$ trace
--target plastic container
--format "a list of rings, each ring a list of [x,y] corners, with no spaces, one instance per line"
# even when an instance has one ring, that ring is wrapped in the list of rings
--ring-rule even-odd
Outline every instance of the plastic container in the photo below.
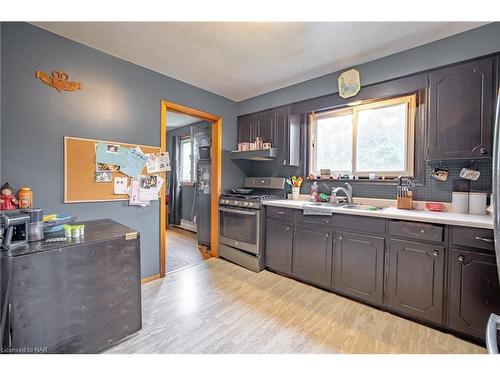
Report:
[[[67,238],[71,238],[72,236],[72,229],[70,225],[64,225],[64,230],[66,239]]]
[[[486,205],[487,195],[486,193],[476,192],[470,192],[469,195],[469,214],[478,215],[486,215]]]
[[[77,226],[72,226],[71,229],[71,237],[74,238],[79,238],[80,236],[80,228],[77,224]]]
[[[460,213],[467,214],[469,211],[469,193],[467,192],[452,192],[452,208],[454,213]]]
[[[33,195],[32,190],[28,187],[21,187],[18,193],[18,199],[19,203],[18,204],[20,209],[32,208],[33,200]]]

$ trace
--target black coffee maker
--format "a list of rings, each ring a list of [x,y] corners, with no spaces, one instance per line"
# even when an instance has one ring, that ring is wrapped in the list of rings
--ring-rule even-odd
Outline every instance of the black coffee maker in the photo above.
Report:
[[[0,237],[2,249],[9,250],[15,249],[28,243],[28,226],[30,222],[30,215],[15,210],[10,211],[0,211]]]

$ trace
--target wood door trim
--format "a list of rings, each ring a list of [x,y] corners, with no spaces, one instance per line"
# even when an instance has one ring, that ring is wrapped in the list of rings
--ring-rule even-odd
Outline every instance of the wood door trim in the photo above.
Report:
[[[167,139],[166,135],[167,127],[167,111],[190,115],[212,123],[211,132],[212,145],[211,148],[211,248],[210,253],[212,257],[218,257],[218,231],[219,227],[218,206],[218,199],[221,192],[222,178],[221,180],[222,173],[221,169],[222,163],[222,117],[218,115],[213,114],[165,100],[161,100],[160,131],[160,146],[161,152],[167,152]],[[159,251],[160,269],[159,278],[165,277],[166,271],[166,207],[165,203],[166,195],[166,182],[162,187],[160,195],[160,242]],[[165,172],[163,172],[161,177],[166,178]]]
[[[141,284],[145,284],[151,282],[155,280],[160,279],[160,275],[159,273],[141,279]]]

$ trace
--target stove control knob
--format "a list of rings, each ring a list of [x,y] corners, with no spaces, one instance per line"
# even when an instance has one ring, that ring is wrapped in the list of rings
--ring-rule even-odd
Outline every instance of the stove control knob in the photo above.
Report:
[[[249,203],[248,204],[249,207],[254,207],[255,204],[251,202]]]
[[[244,206],[246,207],[249,206],[249,202],[244,202]]]
[[[234,205],[238,205],[240,203],[238,201],[234,201],[233,203]]]

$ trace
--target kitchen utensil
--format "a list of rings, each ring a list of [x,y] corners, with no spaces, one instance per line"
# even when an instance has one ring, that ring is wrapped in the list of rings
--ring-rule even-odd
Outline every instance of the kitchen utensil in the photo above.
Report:
[[[1,244],[4,249],[8,250],[17,248],[26,244],[28,240],[28,225],[31,218],[27,214],[15,211],[5,211],[0,214],[0,224]]]
[[[468,168],[462,168],[459,175],[462,178],[469,180],[475,181],[479,178],[480,174],[480,171],[474,169]]]
[[[478,215],[486,215],[486,203],[487,195],[486,193],[478,192],[470,192],[469,195],[469,200],[468,204],[469,210],[469,214]]]
[[[444,204],[440,203],[431,202],[427,202],[426,204],[426,208],[430,211],[437,212],[442,212],[444,208]]]
[[[441,167],[441,163],[432,171],[431,176],[431,178],[435,179],[435,180],[443,182],[447,181],[449,173],[449,171],[448,170]]]
[[[228,189],[234,194],[248,195],[251,194],[253,191],[253,189],[249,189],[240,188],[236,189]]]
[[[469,209],[468,204],[469,206],[469,193],[467,192],[452,192],[452,206],[453,212],[457,213],[461,213],[465,214],[468,213]]]

